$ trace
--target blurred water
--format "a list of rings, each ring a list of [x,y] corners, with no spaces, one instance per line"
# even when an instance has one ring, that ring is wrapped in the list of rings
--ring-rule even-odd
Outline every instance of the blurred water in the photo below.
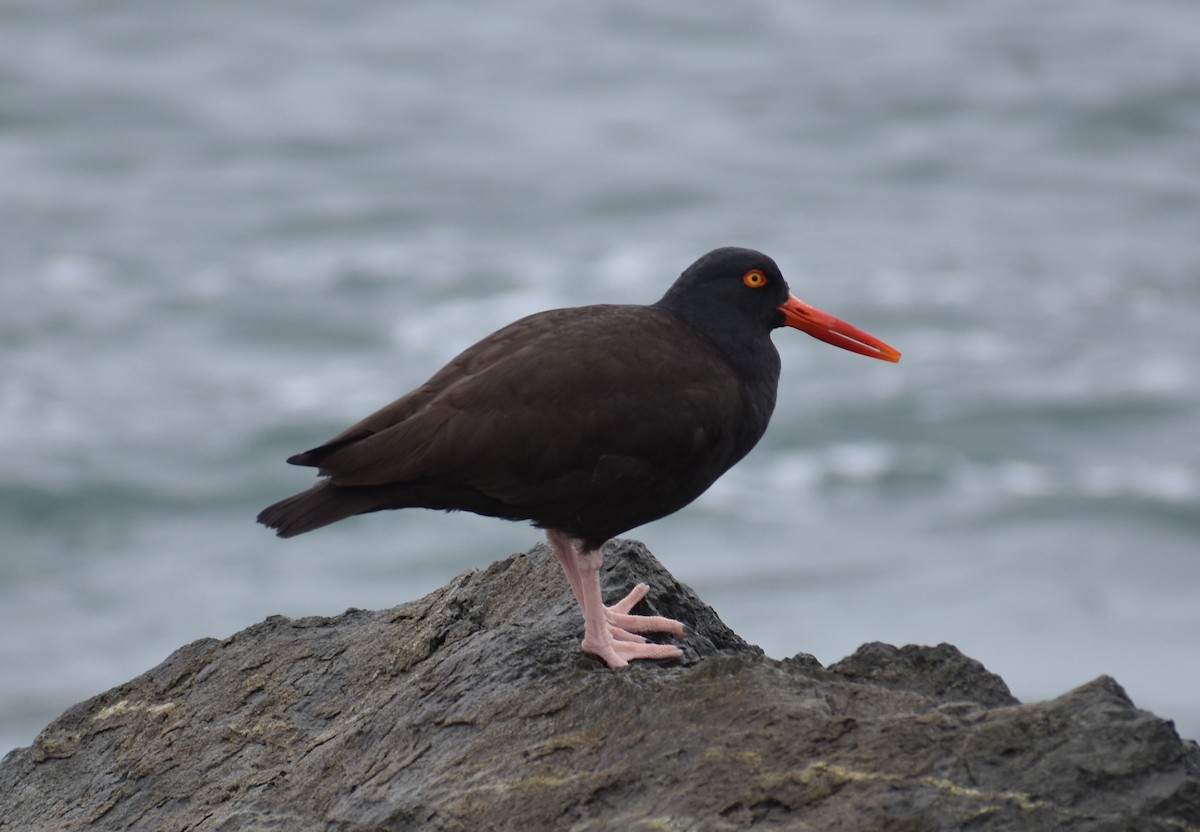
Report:
[[[885,367],[783,331],[784,376],[776,418],[761,447],[690,509],[634,532],[744,636],[777,657],[804,650],[832,662],[864,641],[954,643],[1004,676],[1023,699],[1053,696],[1104,672],[1116,675],[1137,701],[1200,736],[1200,283],[1200,10],[1186,2],[870,2],[632,3],[340,3],[240,4],[9,0],[0,10],[0,749],[26,743],[65,707],[145,670],[194,637],[227,635],[270,614],[307,615],[398,604],[539,539],[533,529],[479,518],[415,512],[358,519],[285,544],[252,523],[257,509],[310,481],[282,461],[417,384],[462,347],[521,314],[561,304],[653,301],[694,257],[720,244],[757,246],[776,257],[799,295],[902,348],[903,363]]]

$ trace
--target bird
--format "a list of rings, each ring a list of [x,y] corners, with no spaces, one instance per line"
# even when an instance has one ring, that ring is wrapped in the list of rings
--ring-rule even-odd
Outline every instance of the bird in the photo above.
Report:
[[[316,485],[263,509],[256,519],[286,539],[358,514],[409,507],[468,512],[513,521],[528,521],[544,532],[583,613],[582,649],[614,669],[634,660],[679,658],[679,646],[647,640],[645,632],[685,638],[690,629],[672,618],[630,613],[650,589],[643,582],[610,607],[603,603],[599,577],[605,541],[677,511],[697,498],[756,445],[766,430],[776,402],[782,361],[771,337],[773,330],[789,326],[846,350],[894,363],[901,354],[888,344],[795,298],[774,259],[752,248],[724,247],[708,252],[683,271],[658,302],[647,305],[602,304],[548,310],[524,317],[471,345],[419,387],[318,446],[286,459],[290,464],[317,468]]]

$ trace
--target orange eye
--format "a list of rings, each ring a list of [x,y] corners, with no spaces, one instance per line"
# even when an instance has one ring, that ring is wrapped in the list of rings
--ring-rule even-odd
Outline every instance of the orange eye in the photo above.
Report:
[[[760,270],[755,269],[746,273],[743,277],[743,283],[748,287],[757,289],[766,285],[768,281],[766,277]]]

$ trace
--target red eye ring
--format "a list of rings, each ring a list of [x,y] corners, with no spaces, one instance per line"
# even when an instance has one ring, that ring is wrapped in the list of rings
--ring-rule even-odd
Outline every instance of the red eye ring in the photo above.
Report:
[[[759,269],[754,269],[747,272],[742,278],[743,282],[747,287],[756,289],[761,288],[766,285],[768,281],[765,275]]]

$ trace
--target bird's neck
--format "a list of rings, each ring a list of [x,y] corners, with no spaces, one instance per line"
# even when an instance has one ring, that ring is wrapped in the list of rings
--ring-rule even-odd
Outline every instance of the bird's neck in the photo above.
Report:
[[[744,382],[753,386],[765,385],[770,388],[773,399],[781,368],[779,354],[770,337],[770,330],[763,330],[759,321],[731,321],[714,317],[709,314],[691,314],[689,307],[673,305],[669,294],[654,305],[684,322],[699,338],[710,346],[727,361]]]
[[[762,436],[775,406],[781,363],[779,354],[770,336],[770,331],[757,331],[754,325],[740,327],[727,321],[715,321],[710,317],[689,316],[687,309],[674,308],[671,304],[661,302],[655,306],[684,321],[700,340],[709,346],[730,365],[742,385],[744,414],[741,429],[746,435],[739,438],[739,444],[746,443],[745,453]]]

